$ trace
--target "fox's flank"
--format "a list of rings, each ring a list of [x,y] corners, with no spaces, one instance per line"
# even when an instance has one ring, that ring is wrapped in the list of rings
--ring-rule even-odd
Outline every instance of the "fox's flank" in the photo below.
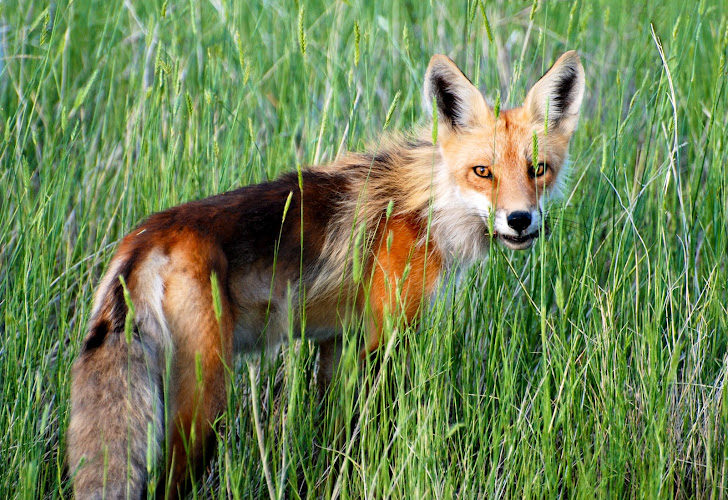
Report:
[[[583,68],[576,52],[566,52],[530,90],[522,107],[494,111],[452,60],[440,54],[432,57],[424,79],[424,104],[435,117],[436,127],[428,125],[408,136],[389,135],[376,150],[347,154],[331,164],[306,168],[266,183],[242,188],[154,214],[124,238],[98,288],[86,338],[73,368],[68,453],[77,498],[139,498],[145,491],[148,470],[161,459],[163,442],[168,443],[166,477],[158,489],[181,496],[215,450],[213,424],[226,407],[226,371],[237,353],[261,350],[287,341],[291,318],[299,335],[304,314],[306,337],[320,343],[319,383],[325,388],[335,371],[347,322],[363,320],[368,329],[361,349],[362,357],[381,346],[387,315],[413,323],[444,272],[455,262],[472,263],[482,259],[492,241],[513,249],[529,249],[543,227],[544,201],[559,195],[566,178],[568,145],[578,120],[585,85]],[[163,383],[168,383],[169,405],[165,408]],[[129,316],[128,298],[133,305],[134,317]]]

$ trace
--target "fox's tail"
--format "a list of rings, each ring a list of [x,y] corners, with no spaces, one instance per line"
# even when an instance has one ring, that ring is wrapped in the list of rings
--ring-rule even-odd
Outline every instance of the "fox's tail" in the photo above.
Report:
[[[72,372],[71,411],[68,435],[68,457],[76,498],[140,498],[146,489],[147,477],[159,456],[164,433],[164,419],[162,395],[165,350],[171,342],[161,308],[163,285],[156,269],[135,267],[135,255],[117,256],[102,283],[97,294],[87,337]],[[130,311],[126,304],[130,297],[134,305],[133,321],[128,321]],[[125,287],[120,276],[133,292],[125,297]]]

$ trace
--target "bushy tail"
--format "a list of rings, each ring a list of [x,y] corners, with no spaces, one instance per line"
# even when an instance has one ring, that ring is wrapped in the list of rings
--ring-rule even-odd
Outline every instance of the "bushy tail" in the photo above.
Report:
[[[161,309],[147,302],[148,297],[135,298],[136,319],[124,329],[128,312],[119,275],[128,281],[132,272],[132,258],[112,266],[100,287],[86,340],[72,370],[71,411],[68,435],[68,457],[76,498],[137,499],[145,493],[148,472],[160,455],[161,441],[164,435],[162,388],[165,341],[168,337],[163,319],[152,313]]]

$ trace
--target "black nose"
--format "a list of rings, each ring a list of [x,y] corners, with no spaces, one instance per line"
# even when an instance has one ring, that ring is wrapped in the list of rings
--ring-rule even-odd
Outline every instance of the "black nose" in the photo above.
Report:
[[[530,212],[526,211],[515,211],[508,214],[507,218],[507,222],[509,226],[519,232],[519,233],[525,230],[531,223],[531,216]]]

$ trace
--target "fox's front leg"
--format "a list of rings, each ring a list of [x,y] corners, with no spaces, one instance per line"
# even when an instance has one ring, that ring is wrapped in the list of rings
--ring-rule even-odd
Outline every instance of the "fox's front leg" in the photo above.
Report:
[[[370,352],[378,348],[382,342],[387,316],[396,321],[401,318],[408,325],[418,316],[424,298],[433,291],[442,268],[442,257],[432,242],[425,242],[421,235],[427,227],[406,217],[395,217],[388,222],[373,257],[371,281],[368,297],[369,314],[366,347],[359,353],[362,359]]]
[[[320,397],[323,397],[331,383],[334,375],[339,364],[342,354],[343,340],[338,337],[334,338],[318,341],[319,351],[319,365],[316,380]]]

